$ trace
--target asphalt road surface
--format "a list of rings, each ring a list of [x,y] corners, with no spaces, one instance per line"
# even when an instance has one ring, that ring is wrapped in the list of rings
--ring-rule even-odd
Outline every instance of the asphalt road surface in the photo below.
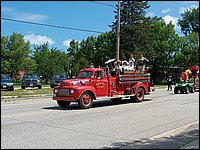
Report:
[[[188,127],[197,126],[199,119],[199,92],[187,94],[174,94],[173,92],[164,90],[158,90],[150,95],[146,96],[144,101],[140,103],[134,103],[125,99],[119,104],[112,104],[111,100],[95,101],[91,109],[80,109],[77,103],[72,103],[68,109],[60,108],[55,101],[51,100],[51,97],[32,98],[24,99],[14,99],[7,102],[1,102],[1,148],[4,149],[100,149],[117,148],[121,149],[126,148],[146,148],[159,148],[154,146],[156,145],[160,148],[180,148],[199,137],[196,130],[189,130]],[[188,130],[187,134],[183,131]]]

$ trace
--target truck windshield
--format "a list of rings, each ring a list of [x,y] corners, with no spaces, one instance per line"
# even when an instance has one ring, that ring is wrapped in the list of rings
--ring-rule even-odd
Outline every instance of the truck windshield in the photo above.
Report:
[[[91,71],[89,72],[83,71],[85,72],[80,72],[77,77],[78,78],[91,78],[92,76],[92,72]]]

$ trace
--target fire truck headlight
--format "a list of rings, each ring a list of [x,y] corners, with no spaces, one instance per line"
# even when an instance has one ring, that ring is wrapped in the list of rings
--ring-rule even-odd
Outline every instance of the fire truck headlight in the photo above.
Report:
[[[55,94],[59,92],[58,91],[56,88],[54,91]]]
[[[71,94],[74,94],[74,90],[72,88],[70,91]]]

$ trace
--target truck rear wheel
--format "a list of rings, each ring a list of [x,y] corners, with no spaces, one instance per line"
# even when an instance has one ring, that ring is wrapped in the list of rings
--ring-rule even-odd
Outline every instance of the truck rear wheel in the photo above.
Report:
[[[140,87],[139,89],[138,87],[138,89],[135,96],[134,97],[134,101],[138,102],[142,102],[144,99],[144,89]]]
[[[61,107],[64,108],[68,108],[71,102],[69,101],[65,101],[57,100],[57,104]]]
[[[83,93],[78,102],[81,108],[86,109],[90,108],[92,106],[93,100],[92,96],[90,92],[87,92]]]

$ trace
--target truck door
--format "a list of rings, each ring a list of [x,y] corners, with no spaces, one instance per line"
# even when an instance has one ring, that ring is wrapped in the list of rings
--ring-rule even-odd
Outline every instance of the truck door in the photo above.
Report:
[[[95,76],[95,83],[96,95],[99,96],[107,96],[108,94],[108,83],[107,79],[105,75],[105,73],[102,69],[102,71],[96,71]]]

